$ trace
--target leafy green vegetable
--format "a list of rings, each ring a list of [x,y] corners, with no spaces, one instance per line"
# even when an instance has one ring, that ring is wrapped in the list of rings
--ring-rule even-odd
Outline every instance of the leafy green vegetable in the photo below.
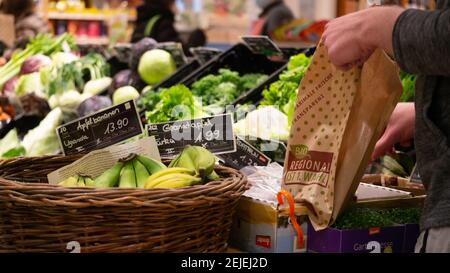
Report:
[[[137,103],[138,103],[139,110],[140,109],[153,110],[161,99],[160,98],[160,91],[153,91],[151,90],[144,93],[141,96]]]
[[[394,209],[380,211],[383,215],[392,221],[399,224],[416,224],[420,222],[421,214],[422,210],[419,208],[392,208]]]
[[[159,95],[159,100],[154,106],[152,110],[146,112],[146,118],[149,123],[158,123],[171,121],[184,119],[188,119],[196,117],[197,113],[194,106],[195,102],[194,98],[190,90],[186,86],[182,85],[177,85],[167,89],[163,89]]]
[[[343,230],[358,229],[363,229],[375,227],[386,227],[395,225],[395,223],[390,219],[381,215],[377,210],[366,208],[354,208],[342,214],[331,227]]]
[[[394,226],[400,224],[415,224],[419,223],[421,212],[421,208],[404,208],[382,209],[360,208],[354,208],[342,213],[331,227],[343,230],[358,229],[365,229],[375,227],[385,227]]]
[[[400,72],[400,77],[402,84],[403,88],[403,92],[400,99],[401,102],[410,102],[414,101],[415,95],[415,90],[416,76],[414,75],[409,74],[403,71]]]
[[[16,149],[21,146],[17,131],[16,129],[12,129],[4,138],[0,140],[0,158],[4,159],[10,157],[9,154]]]
[[[292,56],[289,61],[288,65],[288,69],[289,71],[292,70],[297,69],[295,68],[306,67],[306,68],[310,65],[311,59],[311,58],[306,56],[305,54],[297,54],[299,55]]]
[[[243,93],[252,89],[262,82],[267,79],[267,75],[254,73],[244,75],[240,77],[239,73],[228,69],[220,69],[218,75],[208,75],[195,82],[192,86],[192,93],[196,96],[202,98],[202,104],[206,106],[223,107],[230,104]]]
[[[274,106],[279,108],[279,109],[287,114],[285,111],[285,106],[289,103],[292,98],[297,96],[298,87],[298,83],[291,82],[287,81],[280,81],[275,82],[269,86],[269,89],[264,90],[263,94],[264,100],[259,103],[263,106]]]
[[[60,108],[56,108],[49,113],[43,121],[35,128],[29,131],[25,136],[22,142],[22,144],[26,151],[26,156],[41,156],[53,154],[60,149],[58,138],[56,133],[56,129],[62,122],[62,111]]]
[[[261,84],[268,79],[268,76],[263,74],[253,73],[249,73],[251,74],[246,74],[241,77],[241,89],[247,91],[245,90],[250,90]]]
[[[312,59],[302,53],[291,57],[288,65],[288,69],[279,76],[279,80],[271,84],[268,89],[263,90],[263,99],[260,104],[263,106],[267,106],[271,105],[279,108],[284,113],[288,115],[289,124],[291,124],[292,119],[295,107],[295,103],[299,85]]]
[[[25,148],[23,146],[19,146],[15,148],[14,148],[3,154],[1,158],[4,159],[8,159],[23,156],[26,154]]]

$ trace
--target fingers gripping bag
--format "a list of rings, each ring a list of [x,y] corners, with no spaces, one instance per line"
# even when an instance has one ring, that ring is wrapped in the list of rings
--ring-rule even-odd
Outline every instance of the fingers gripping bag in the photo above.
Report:
[[[319,44],[311,63],[300,85],[293,122],[286,155],[282,188],[295,198],[296,214],[307,214],[315,230],[321,230],[331,225],[345,205],[352,199],[371,157],[376,142],[383,132],[402,92],[398,66],[381,50],[377,50],[362,67],[356,67],[348,71],[340,71],[330,63],[324,46]]]

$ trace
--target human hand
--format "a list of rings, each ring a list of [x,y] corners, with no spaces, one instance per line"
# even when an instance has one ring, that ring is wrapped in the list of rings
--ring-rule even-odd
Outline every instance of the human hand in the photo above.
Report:
[[[394,26],[398,16],[405,10],[400,7],[388,6],[390,7],[376,7],[367,9],[334,19],[327,24],[322,38],[331,62],[340,69],[347,70],[355,66],[362,65],[372,54],[378,48],[385,50],[389,55],[393,56],[392,35]]]
[[[376,160],[376,159],[393,151],[394,145],[398,143],[403,146],[408,146],[414,136],[415,124],[415,107],[414,103],[399,103],[395,109],[392,115],[385,131],[383,135],[377,143],[374,151],[372,155],[372,160]]]

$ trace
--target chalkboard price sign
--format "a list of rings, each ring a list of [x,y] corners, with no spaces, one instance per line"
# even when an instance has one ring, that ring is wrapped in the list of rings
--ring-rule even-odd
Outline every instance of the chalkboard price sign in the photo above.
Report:
[[[237,169],[241,169],[248,166],[265,166],[270,165],[271,159],[269,158],[260,151],[238,136],[236,139],[237,148],[236,152],[225,154],[219,156],[224,162],[228,166]]]
[[[252,51],[257,54],[261,54],[267,56],[267,57],[278,56],[283,56],[283,53],[279,47],[267,36],[242,36],[241,38],[250,49]]]
[[[198,119],[171,122],[155,124],[149,124],[145,126],[149,136],[155,136],[161,156],[164,157],[172,157],[178,154],[188,145],[197,146],[201,146],[207,149],[211,152],[217,155],[236,151],[236,142],[233,131],[233,118],[232,114],[220,115]]]
[[[60,145],[65,155],[69,155],[81,153],[87,153],[91,151],[104,148],[121,142],[135,136],[139,135],[143,133],[143,128],[134,102],[132,100],[106,109],[88,116],[84,117],[61,126],[56,129],[60,141]]]
[[[209,61],[222,53],[220,50],[212,48],[204,47],[199,47],[195,48],[191,48],[191,52],[201,63],[205,63]]]

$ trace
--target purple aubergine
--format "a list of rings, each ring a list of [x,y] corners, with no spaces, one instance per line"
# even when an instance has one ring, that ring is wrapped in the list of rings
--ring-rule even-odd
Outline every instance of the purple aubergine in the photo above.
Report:
[[[26,59],[23,63],[20,70],[20,74],[22,75],[34,73],[39,71],[41,68],[46,66],[52,64],[52,60],[48,57],[44,55],[35,55]]]

